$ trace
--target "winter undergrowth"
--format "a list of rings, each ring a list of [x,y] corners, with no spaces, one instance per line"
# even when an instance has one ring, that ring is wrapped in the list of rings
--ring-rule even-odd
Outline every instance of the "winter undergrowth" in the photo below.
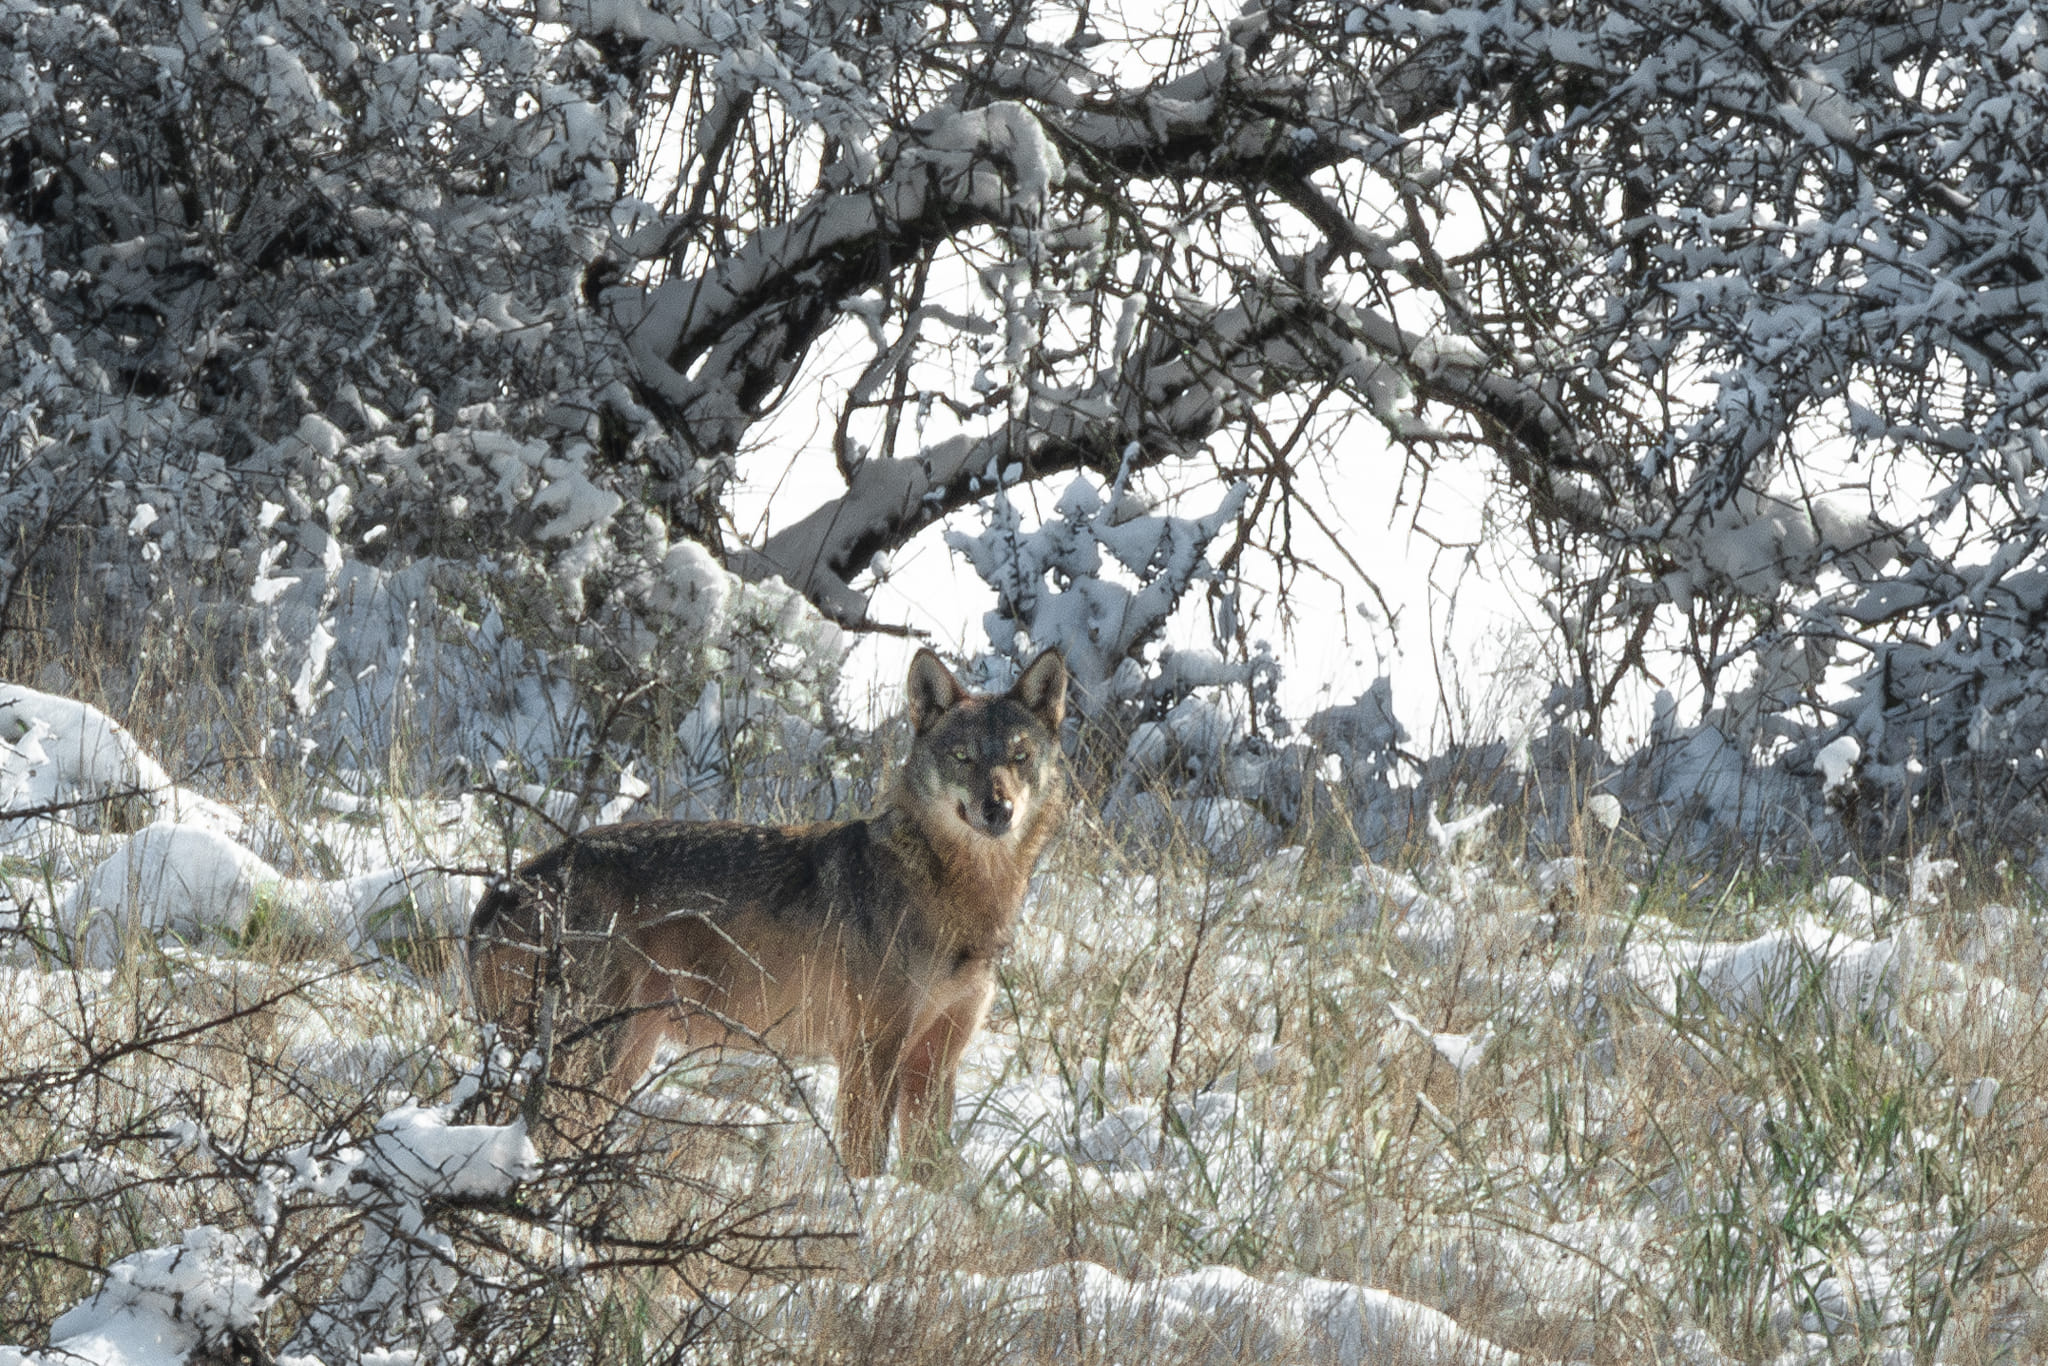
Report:
[[[1835,872],[1663,856],[1602,803],[1559,823],[1554,847],[1529,853],[1526,812],[1443,813],[1401,852],[1367,858],[1339,823],[1300,826],[1279,849],[1213,856],[1190,838],[1139,844],[1085,807],[1038,878],[989,1023],[962,1071],[955,1171],[933,1186],[845,1179],[831,1147],[832,1068],[798,1059],[673,1055],[590,1145],[535,1145],[518,1117],[534,1077],[467,1013],[453,940],[477,878],[548,837],[545,822],[497,794],[366,787],[310,763],[253,753],[185,772],[184,746],[247,713],[231,687],[107,695],[82,657],[0,697],[10,812],[0,862],[0,1250],[0,1362],[630,1360],[704,1361],[1981,1361],[2039,1354],[2044,1223],[2041,902],[2029,874],[1978,859]]]

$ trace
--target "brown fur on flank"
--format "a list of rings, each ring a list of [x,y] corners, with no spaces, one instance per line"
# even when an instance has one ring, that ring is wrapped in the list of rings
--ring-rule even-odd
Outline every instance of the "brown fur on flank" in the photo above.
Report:
[[[1011,939],[1034,866],[1061,823],[1066,801],[1058,741],[1068,675],[1058,653],[1043,653],[1003,695],[973,696],[928,649],[915,658],[907,680],[914,744],[874,817],[781,828],[724,822],[651,821],[593,828],[526,863],[479,904],[468,932],[475,994],[486,1019],[532,1031],[547,984],[560,983],[556,1038],[590,1035],[600,1040],[603,1089],[621,1100],[642,1077],[664,1038],[683,1046],[730,1044],[833,1058],[840,1067],[836,1136],[849,1173],[873,1176],[885,1165],[892,1114],[901,1113],[905,1155],[918,1175],[931,1172],[948,1144],[957,1067],[994,994],[994,963]]]

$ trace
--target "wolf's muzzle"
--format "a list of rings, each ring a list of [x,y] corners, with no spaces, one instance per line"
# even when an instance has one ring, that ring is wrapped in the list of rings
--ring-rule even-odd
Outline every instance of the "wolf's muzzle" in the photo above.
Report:
[[[1008,831],[1014,817],[1014,805],[1008,798],[992,796],[983,800],[980,806],[980,819],[975,823],[988,835],[1000,837]]]

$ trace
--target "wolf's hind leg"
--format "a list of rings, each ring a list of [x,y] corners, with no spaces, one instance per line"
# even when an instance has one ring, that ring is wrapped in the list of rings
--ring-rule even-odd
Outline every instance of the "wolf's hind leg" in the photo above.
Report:
[[[667,1032],[663,1013],[644,1007],[631,1019],[614,1025],[604,1045],[605,1062],[603,1088],[614,1101],[624,1103],[646,1075]]]

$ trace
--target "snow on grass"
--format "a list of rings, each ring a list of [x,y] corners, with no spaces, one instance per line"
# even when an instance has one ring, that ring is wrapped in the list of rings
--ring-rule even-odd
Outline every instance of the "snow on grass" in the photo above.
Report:
[[[794,1274],[636,1280],[629,1258],[599,1272],[570,1198],[541,1224],[493,1223],[495,1205],[580,1169],[531,1143],[521,1122],[473,1123],[485,1055],[503,1096],[516,1069],[466,1022],[456,975],[395,962],[380,915],[432,934],[458,930],[474,887],[449,866],[491,858],[466,804],[321,799],[296,818],[249,812],[237,838],[218,825],[163,820],[122,835],[50,813],[18,824],[12,873],[27,925],[0,977],[0,1254],[36,1295],[9,1309],[0,1364],[63,1360],[162,1366],[256,1346],[280,1360],[459,1359],[477,1325],[506,1317],[513,1251],[545,1305],[631,1303],[642,1334],[705,1320],[691,1360],[828,1361],[871,1350],[900,1359],[1371,1362],[1664,1359],[1704,1363],[1903,1355],[1938,1361],[2041,1348],[2033,1289],[2048,1248],[2042,1148],[2048,1102],[2036,1032],[2047,961],[2028,889],[2010,884],[1975,912],[1945,897],[1935,863],[1916,864],[1896,901],[1851,878],[1727,905],[1629,887],[1594,849],[1517,869],[1452,827],[1410,867],[1331,868],[1292,848],[1233,873],[1191,857],[1133,866],[1082,830],[1042,876],[959,1084],[957,1174],[934,1190],[838,1174],[828,1124],[837,1078],[831,1066],[708,1054],[666,1058],[614,1138],[623,1150],[674,1153],[608,1219],[661,1221],[715,1190],[744,1190],[805,1238]],[[305,961],[250,958],[250,923],[264,916],[308,933]],[[334,877],[277,871],[313,847]],[[592,1307],[589,1333],[628,1332]]]
[[[232,833],[239,828],[240,816],[224,805],[174,783],[164,768],[137,743],[127,730],[91,705],[16,685],[0,683],[0,811],[14,812],[83,803],[129,794],[146,803],[162,819],[183,820]],[[0,851],[32,831],[33,821],[17,818],[0,822]]]
[[[763,1292],[738,1308],[772,1331],[799,1335],[816,1331],[820,1299],[830,1299],[835,1331],[846,1332],[845,1317],[875,1311],[971,1325],[976,1338],[1002,1344],[987,1361],[1024,1363],[1069,1359],[1311,1362],[1342,1366],[1448,1366],[1452,1363],[1507,1366],[1521,1358],[1462,1330],[1448,1315],[1374,1289],[1303,1276],[1261,1280],[1232,1267],[1218,1266],[1137,1282],[1090,1262],[1066,1262],[1009,1276],[963,1275],[936,1277],[915,1286],[852,1294],[841,1283],[826,1283],[799,1293]]]
[[[190,1229],[176,1245],[153,1248],[125,1257],[110,1268],[102,1286],[88,1299],[63,1314],[50,1327],[50,1348],[42,1359],[110,1366],[151,1366],[188,1359],[232,1345],[235,1335],[255,1328],[258,1317],[274,1297],[262,1291],[262,1273],[249,1261],[242,1236],[209,1226]],[[8,1363],[8,1349],[0,1348],[0,1363]]]
[[[1915,953],[1914,936],[1905,932],[1879,940],[1860,939],[1802,916],[1791,925],[1738,943],[1703,942],[1647,918],[1637,924],[1637,934],[1654,942],[1632,944],[1624,953],[1620,969],[1635,987],[1665,1010],[1675,1013],[1707,1004],[1725,1014],[1780,1020],[1802,999],[1817,991],[1827,1005],[1848,1020],[1865,1019],[1881,1025],[1894,1021]]]

